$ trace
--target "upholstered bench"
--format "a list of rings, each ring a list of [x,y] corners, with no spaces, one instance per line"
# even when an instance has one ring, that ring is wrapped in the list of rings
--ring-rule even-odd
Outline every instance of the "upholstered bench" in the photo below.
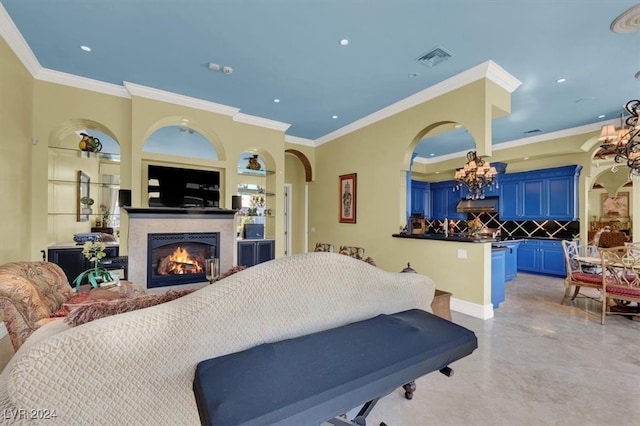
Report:
[[[202,424],[230,425],[251,424],[320,424],[363,404],[368,407],[359,414],[365,416],[379,398],[427,373],[440,370],[450,375],[449,364],[472,353],[477,347],[477,339],[473,332],[461,326],[421,310],[414,309],[391,315],[380,315],[370,319],[296,338],[257,346],[247,350],[203,361],[197,365],[193,387]]]

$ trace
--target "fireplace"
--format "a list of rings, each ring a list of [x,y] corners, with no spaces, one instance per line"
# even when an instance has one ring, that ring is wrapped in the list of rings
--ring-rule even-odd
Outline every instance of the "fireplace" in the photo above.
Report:
[[[205,268],[205,259],[209,258],[220,257],[219,248],[220,232],[189,232],[187,233],[151,233],[147,235],[147,288],[152,288],[206,282]]]

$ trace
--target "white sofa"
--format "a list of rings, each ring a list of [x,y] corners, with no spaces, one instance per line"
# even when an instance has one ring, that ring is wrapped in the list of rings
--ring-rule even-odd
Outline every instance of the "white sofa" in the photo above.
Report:
[[[52,422],[60,424],[126,424],[147,425],[200,423],[193,391],[194,370],[199,361],[250,348],[262,343],[278,341],[332,328],[373,317],[382,313],[390,314],[413,308],[429,311],[436,286],[431,279],[420,274],[387,272],[359,260],[335,253],[309,253],[278,259],[252,267],[173,301],[136,311],[105,318],[72,328],[61,321],[55,321],[36,330],[14,356],[0,376],[0,408],[4,410],[1,422],[12,423],[55,414]]]

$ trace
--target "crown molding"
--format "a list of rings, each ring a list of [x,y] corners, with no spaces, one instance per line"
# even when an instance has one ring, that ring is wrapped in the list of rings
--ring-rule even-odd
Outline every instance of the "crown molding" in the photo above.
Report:
[[[58,71],[42,68],[35,77],[38,80],[59,84],[72,87],[115,96],[130,99],[131,97],[129,91],[124,87],[120,85],[104,82]]]
[[[316,147],[317,146],[313,140],[294,136],[289,135],[285,135],[285,142],[300,145],[312,147]]]
[[[487,61],[481,64],[460,73],[397,102],[388,106],[332,132],[325,135],[315,140],[316,146],[326,143],[379,121],[399,113],[420,104],[433,99],[483,78],[489,78],[497,84],[511,92],[521,84],[520,82],[492,61]]]
[[[522,83],[522,82],[509,73],[493,61],[489,60],[481,65],[486,66],[486,70],[485,75],[487,79],[491,80],[510,93],[513,93]]]
[[[519,147],[561,138],[574,136],[594,132],[599,132],[603,124],[615,124],[615,119],[594,123],[576,127],[543,134],[525,138],[500,143],[492,146],[492,151],[497,151],[510,148]],[[445,155],[434,158],[416,157],[413,162],[424,164],[434,164],[453,159],[466,156],[467,150]]]
[[[33,77],[35,78],[37,74],[41,71],[42,67],[24,38],[23,37],[8,14],[4,7],[0,2],[0,34]]]
[[[259,126],[264,128],[268,128],[284,132],[291,126],[291,124],[268,119],[256,116],[246,114],[242,113],[238,113],[233,116],[233,121],[248,124]]]
[[[123,84],[131,95],[189,107],[201,110],[229,116],[233,116],[239,113],[239,109],[232,107],[183,95],[179,95],[174,93],[125,81]]]

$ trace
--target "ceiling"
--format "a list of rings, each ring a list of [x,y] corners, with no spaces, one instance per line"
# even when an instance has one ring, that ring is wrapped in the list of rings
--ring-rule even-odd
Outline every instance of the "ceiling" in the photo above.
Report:
[[[241,113],[289,124],[286,140],[319,144],[348,125],[386,107],[490,60],[523,83],[512,93],[512,114],[493,121],[492,131],[494,144],[543,135],[619,118],[626,101],[640,97],[640,81],[634,75],[640,71],[640,6],[629,21],[636,31],[615,34],[609,27],[616,17],[637,5],[637,0],[442,0],[326,0],[314,2],[290,0],[225,0],[83,1],[63,0],[0,0],[9,17],[0,23],[13,22],[42,68],[118,85],[127,82],[237,108]],[[418,156],[433,159],[473,148],[473,142],[463,128],[418,145]],[[453,55],[449,59],[429,68],[416,59],[438,46]],[[209,62],[233,68],[232,74],[210,70]],[[88,53],[81,46],[91,47]]]

